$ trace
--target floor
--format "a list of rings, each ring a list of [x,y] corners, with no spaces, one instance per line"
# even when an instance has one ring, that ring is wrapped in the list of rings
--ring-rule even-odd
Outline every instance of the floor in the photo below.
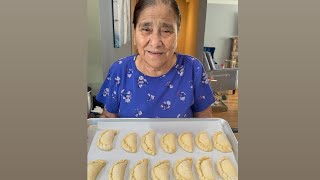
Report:
[[[230,124],[231,128],[238,128],[238,91],[235,91],[235,94],[231,94],[232,91],[227,94],[227,100],[224,101],[224,102],[228,107],[228,111],[226,112],[216,112],[212,115],[215,117],[225,119]],[[239,133],[235,133],[237,140],[239,140]]]

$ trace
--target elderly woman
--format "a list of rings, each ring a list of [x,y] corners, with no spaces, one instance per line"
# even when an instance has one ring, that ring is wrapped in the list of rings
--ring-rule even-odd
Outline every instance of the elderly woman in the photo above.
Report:
[[[176,0],[139,0],[135,6],[133,22],[134,26],[134,43],[138,49],[138,54],[123,58],[113,63],[96,99],[104,104],[105,108],[103,113],[103,117],[116,118],[114,117],[127,118],[169,118],[212,117],[211,105],[215,100],[209,84],[207,76],[200,61],[193,57],[175,52],[177,45],[177,38],[181,21],[181,14]]]

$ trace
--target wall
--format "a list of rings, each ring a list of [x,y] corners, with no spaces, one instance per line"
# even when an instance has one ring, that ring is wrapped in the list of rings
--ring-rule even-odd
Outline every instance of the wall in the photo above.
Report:
[[[114,48],[113,41],[113,31],[112,8],[112,0],[88,0],[87,8],[88,18],[88,28],[89,32],[88,47],[88,85],[93,88],[93,94],[96,94],[104,80],[107,73],[111,64],[118,59],[122,57],[131,55],[131,42],[124,45],[120,48]]]
[[[87,75],[88,85],[97,89],[100,85],[103,80],[102,62],[101,53],[101,46],[100,25],[100,21],[99,0],[88,0],[87,3],[87,7],[88,29],[88,58]]]
[[[207,6],[207,13],[205,33],[204,46],[216,47],[214,58],[220,65],[225,60],[229,59],[230,55],[230,50],[231,42],[230,37],[237,36],[238,34],[238,5],[222,4],[210,4],[210,2]]]

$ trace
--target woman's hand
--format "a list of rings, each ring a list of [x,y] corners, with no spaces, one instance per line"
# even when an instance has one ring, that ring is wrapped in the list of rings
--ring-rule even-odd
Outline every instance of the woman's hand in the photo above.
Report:
[[[208,108],[203,111],[195,113],[194,116],[194,118],[212,118],[213,117],[212,113],[212,109],[210,105]]]
[[[118,114],[111,113],[109,112],[104,108],[102,114],[101,112],[100,118],[118,118],[119,117]]]

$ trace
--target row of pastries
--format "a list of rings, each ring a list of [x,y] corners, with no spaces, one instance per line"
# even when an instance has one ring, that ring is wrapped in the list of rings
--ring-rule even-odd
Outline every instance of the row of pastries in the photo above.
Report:
[[[209,152],[215,148],[222,152],[232,152],[232,147],[228,139],[222,131],[218,131],[213,134],[211,140],[207,132],[201,132],[196,135],[193,142],[193,134],[190,132],[185,132],[180,134],[176,139],[176,133],[167,133],[162,135],[160,139],[160,143],[163,150],[167,153],[175,153],[177,149],[176,142],[178,138],[178,144],[184,151],[192,153],[194,149],[194,141],[198,148],[204,151]],[[113,149],[113,142],[114,138],[118,133],[118,131],[113,129],[109,129],[103,131],[100,135],[97,144],[98,148],[105,151],[109,151]],[[156,155],[156,150],[155,139],[156,133],[153,129],[144,134],[141,139],[141,146],[144,151],[148,154],[152,155]],[[129,133],[122,139],[121,144],[122,148],[126,151],[132,153],[137,152],[137,140],[138,136],[137,133]]]
[[[192,170],[193,166],[193,161],[191,157],[187,157],[182,159],[177,160],[174,165],[172,170],[174,176],[176,180],[194,180],[195,178],[194,174]],[[216,163],[216,168],[220,177],[224,180],[238,180],[238,174],[236,169],[234,165],[231,161],[228,156],[222,156]],[[207,156],[202,156],[204,157],[199,158],[195,164],[196,171],[199,178],[199,180],[215,180],[216,176],[211,158]],[[152,167],[151,172],[151,176],[152,180],[170,180],[170,173],[171,165],[169,160],[163,160],[158,162]],[[136,163],[130,170],[129,180],[148,180],[148,170],[149,160],[145,158]],[[114,163],[109,170],[108,177],[109,180],[123,180],[128,162],[129,161],[125,159]],[[105,166],[107,162],[104,160],[99,159],[88,162],[88,170],[87,174],[88,176],[87,180],[96,180],[96,179],[100,172]]]

